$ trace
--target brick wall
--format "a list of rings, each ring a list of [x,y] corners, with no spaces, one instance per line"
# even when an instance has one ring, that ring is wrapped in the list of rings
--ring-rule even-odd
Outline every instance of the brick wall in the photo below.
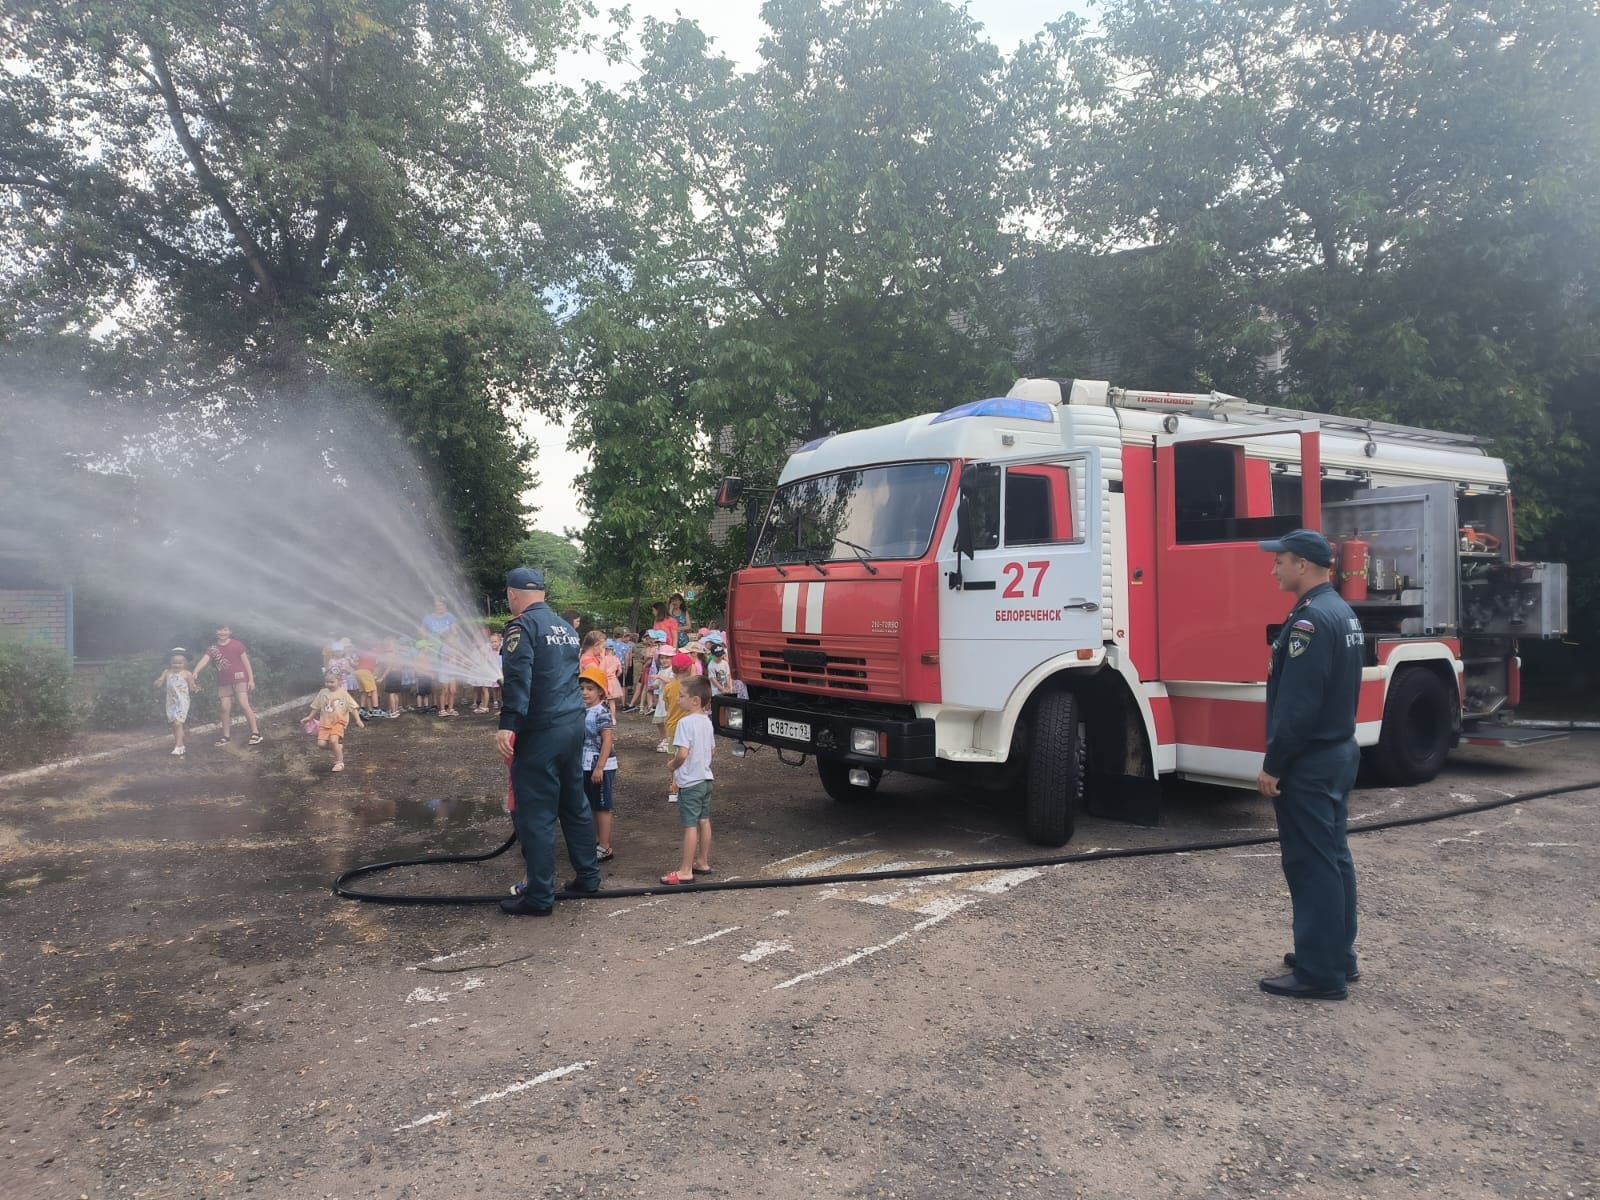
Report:
[[[0,636],[23,638],[44,643],[64,651],[70,650],[68,593],[58,590],[32,589],[0,589]]]

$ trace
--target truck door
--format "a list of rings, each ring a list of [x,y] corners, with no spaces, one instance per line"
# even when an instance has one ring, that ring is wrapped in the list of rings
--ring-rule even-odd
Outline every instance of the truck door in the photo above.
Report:
[[[1079,649],[1099,648],[1103,642],[1101,608],[1104,604],[1101,550],[1101,498],[1097,456],[1091,451],[1036,460],[970,464],[963,467],[961,499],[940,543],[940,688],[946,703],[991,710],[1003,708],[1020,679],[1041,663]],[[964,527],[971,554],[956,549]]]
[[[1320,439],[1316,422],[1288,422],[1212,433],[1160,435],[1156,442],[1158,636],[1160,672],[1164,682],[1264,684],[1270,657],[1267,629],[1282,622],[1292,599],[1278,590],[1270,574],[1271,560],[1256,544],[1298,527],[1320,527]],[[1245,441],[1267,438],[1268,457],[1246,455]],[[1253,688],[1247,699],[1264,703]]]

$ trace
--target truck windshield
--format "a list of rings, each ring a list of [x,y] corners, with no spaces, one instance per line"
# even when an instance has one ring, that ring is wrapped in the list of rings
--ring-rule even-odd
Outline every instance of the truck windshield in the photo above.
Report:
[[[921,462],[858,469],[796,481],[778,488],[750,562],[756,566],[808,561],[823,562],[839,559],[909,559],[922,557],[928,547],[952,470],[948,462]]]

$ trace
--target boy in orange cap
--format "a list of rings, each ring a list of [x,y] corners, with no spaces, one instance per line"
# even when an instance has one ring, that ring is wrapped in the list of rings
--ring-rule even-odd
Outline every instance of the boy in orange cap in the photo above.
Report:
[[[598,861],[604,862],[614,857],[612,842],[614,804],[613,793],[617,762],[614,752],[614,723],[607,701],[607,677],[598,666],[589,666],[579,672],[580,687],[585,705],[585,718],[583,751],[584,789],[594,817]]]

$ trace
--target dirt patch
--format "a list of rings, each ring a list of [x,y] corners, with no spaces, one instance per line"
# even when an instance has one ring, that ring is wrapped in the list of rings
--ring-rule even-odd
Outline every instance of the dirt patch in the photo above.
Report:
[[[346,865],[433,850],[484,850],[504,838],[503,781],[488,721],[409,718],[353,734],[343,775],[283,721],[257,750],[198,748],[182,761],[157,751],[0,790],[0,1053],[9,1102],[0,1113],[0,1169],[7,1196],[816,1196],[1594,1196],[1600,1008],[1597,794],[1560,798],[1358,841],[1365,976],[1346,1005],[1303,1005],[1267,999],[1254,988],[1288,944],[1287,902],[1273,847],[1087,866],[802,889],[564,904],[550,921],[514,921],[491,909],[387,909],[336,901],[327,884]],[[716,861],[724,878],[787,878],[823,870],[1028,856],[1013,803],[895,778],[864,805],[828,802],[810,770],[790,770],[766,754],[718,760]],[[1360,792],[1355,811],[1395,816],[1600,775],[1600,738],[1544,749],[1537,760],[1473,750],[1428,789]],[[624,724],[613,885],[647,884],[675,864],[678,828],[650,727]],[[1192,840],[1266,828],[1271,810],[1244,794],[1173,787],[1161,829],[1085,821],[1072,848]],[[520,874],[510,855],[479,866],[398,875],[383,886],[500,892]]]

